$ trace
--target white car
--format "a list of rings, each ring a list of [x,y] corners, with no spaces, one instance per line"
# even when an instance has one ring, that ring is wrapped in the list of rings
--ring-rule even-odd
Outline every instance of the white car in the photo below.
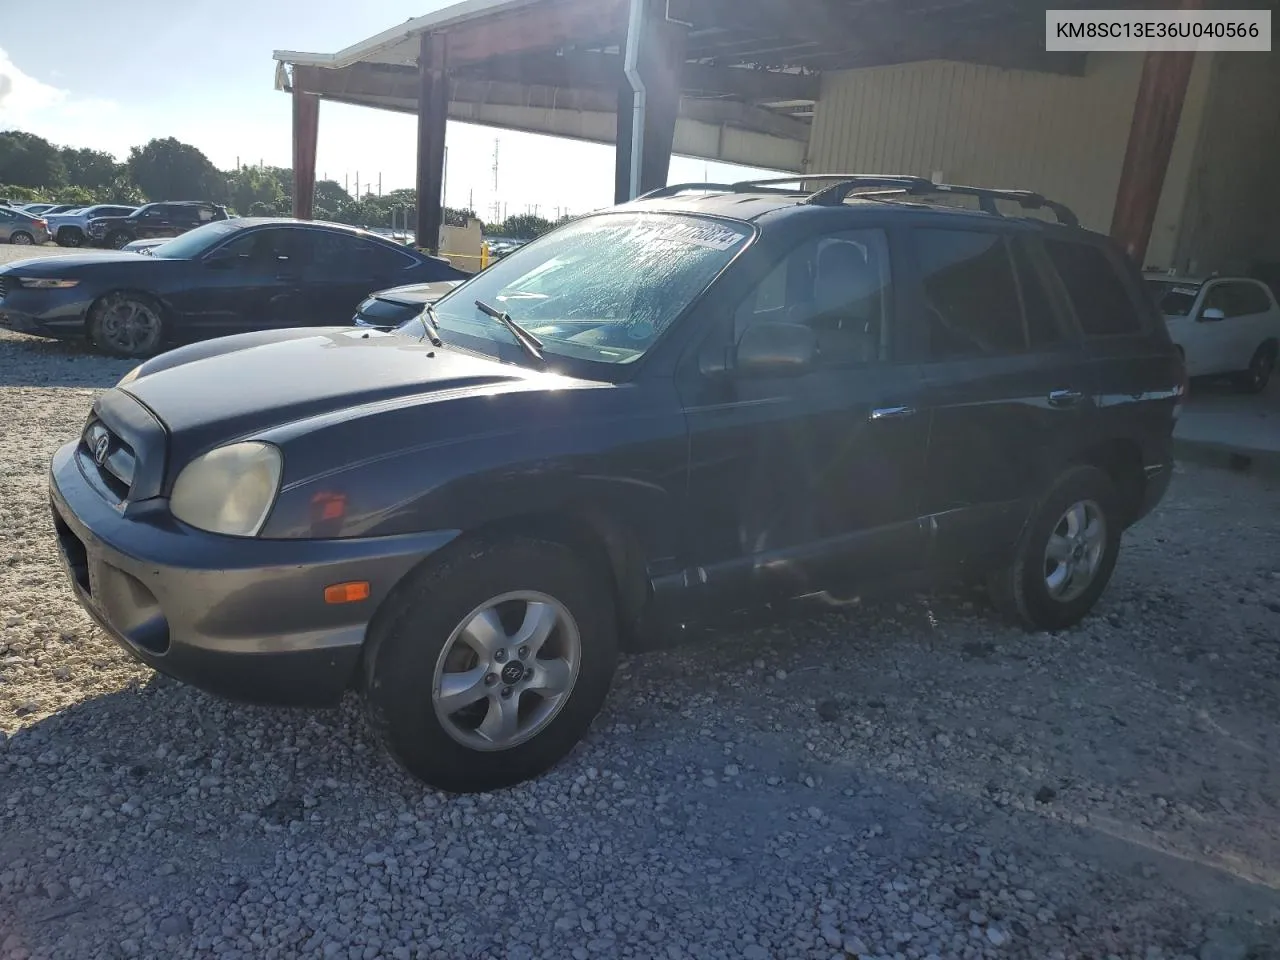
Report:
[[[1280,345],[1280,308],[1271,289],[1259,280],[1237,277],[1215,277],[1205,280],[1190,280],[1162,274],[1146,274],[1147,283],[1166,321],[1171,338],[1182,351],[1189,376],[1231,375],[1244,391],[1256,393],[1265,390],[1275,366]]]

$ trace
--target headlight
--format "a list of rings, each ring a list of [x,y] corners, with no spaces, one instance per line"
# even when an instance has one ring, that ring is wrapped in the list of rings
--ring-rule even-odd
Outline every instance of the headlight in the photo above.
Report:
[[[127,373],[116,385],[117,388],[126,386],[136,380],[140,373],[142,365],[138,365]]]
[[[65,279],[22,277],[17,277],[18,284],[24,287],[34,289],[68,289],[77,286],[80,281],[75,279]]]
[[[176,518],[198,529],[229,536],[254,537],[264,524],[277,492],[282,470],[282,455],[276,446],[260,442],[242,442],[213,450],[194,460],[183,469],[174,486],[169,508]]]

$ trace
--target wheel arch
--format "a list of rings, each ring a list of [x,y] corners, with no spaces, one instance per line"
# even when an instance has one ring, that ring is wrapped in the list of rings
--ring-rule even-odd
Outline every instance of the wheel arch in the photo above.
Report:
[[[1106,473],[1115,486],[1119,496],[1125,526],[1129,525],[1137,518],[1146,489],[1146,477],[1142,447],[1135,439],[1111,438],[1094,444],[1082,451],[1070,461],[1071,465],[1088,465],[1096,467]]]
[[[381,602],[366,631],[366,637],[373,635],[376,627],[395,606],[402,589],[416,577],[424,567],[453,562],[462,554],[484,544],[523,538],[553,542],[567,546],[592,566],[606,571],[613,596],[620,639],[625,650],[634,648],[637,626],[649,598],[647,567],[640,537],[603,509],[591,505],[566,507],[518,514],[490,520],[462,532],[441,551],[425,558],[406,573]]]

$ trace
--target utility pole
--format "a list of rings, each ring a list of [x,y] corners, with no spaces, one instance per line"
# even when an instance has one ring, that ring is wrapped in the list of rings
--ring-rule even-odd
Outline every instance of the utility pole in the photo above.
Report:
[[[379,171],[378,178],[378,196],[381,197],[382,195],[382,175]]]
[[[359,172],[357,169],[355,176],[355,181],[356,199],[359,200],[360,198],[360,189]]]
[[[350,195],[350,180],[349,173],[344,173],[344,192]]]
[[[494,190],[496,195],[499,188],[499,158],[500,138],[495,138],[494,145],[493,175],[494,177]]]

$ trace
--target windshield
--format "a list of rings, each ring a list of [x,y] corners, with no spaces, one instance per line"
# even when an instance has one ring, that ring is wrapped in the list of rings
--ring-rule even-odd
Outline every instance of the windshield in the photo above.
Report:
[[[228,221],[215,221],[190,231],[164,243],[157,245],[150,250],[151,255],[155,257],[174,259],[193,259],[200,256],[216,244],[220,242],[229,234],[236,232],[240,227]]]
[[[1161,313],[1167,316],[1186,316],[1191,313],[1200,290],[1200,285],[1196,283],[1160,280],[1147,280],[1148,287]]]
[[[512,331],[474,305],[480,300],[505,313],[542,343],[545,355],[623,365],[638,360],[743,247],[752,233],[748,225],[695,216],[629,213],[596,215],[574,222],[513,253],[434,305],[443,340],[457,333],[466,347],[476,340],[505,345],[517,343]],[[399,328],[418,337],[422,326],[415,319]]]

